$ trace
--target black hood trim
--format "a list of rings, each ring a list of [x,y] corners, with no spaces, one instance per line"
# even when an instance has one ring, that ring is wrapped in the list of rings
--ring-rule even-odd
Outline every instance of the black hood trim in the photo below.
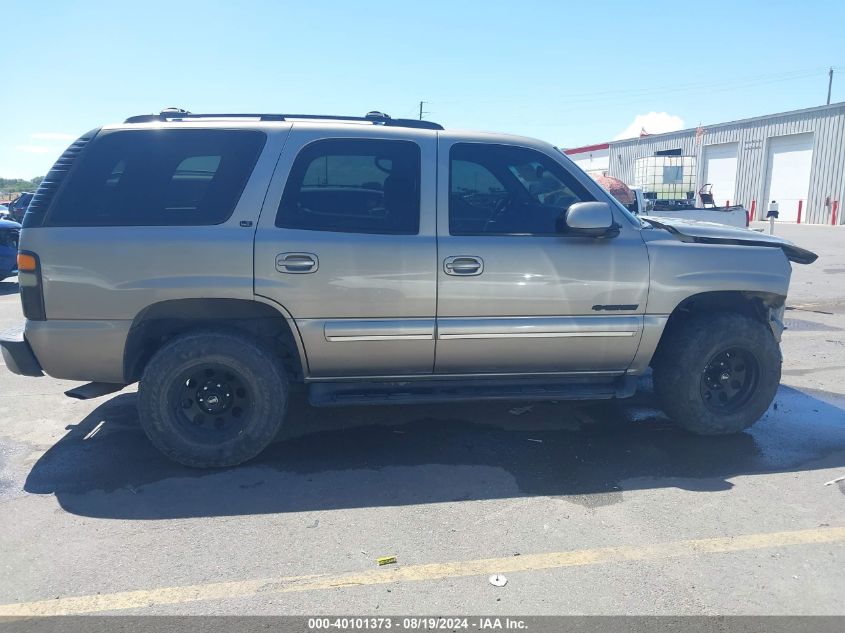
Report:
[[[684,233],[676,227],[649,218],[644,220],[655,227],[667,231],[680,241],[687,243],[718,244],[749,246],[773,247],[782,249],[788,260],[801,264],[811,264],[817,260],[818,255],[810,251],[788,243],[781,243],[762,240],[707,237],[692,236]]]

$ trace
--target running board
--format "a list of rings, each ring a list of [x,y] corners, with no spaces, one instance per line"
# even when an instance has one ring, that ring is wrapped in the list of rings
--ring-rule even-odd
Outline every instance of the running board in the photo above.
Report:
[[[85,400],[99,397],[122,390],[127,385],[116,383],[92,382],[71,389],[65,392],[65,395],[74,399]]]
[[[486,400],[596,400],[631,397],[636,390],[637,376],[622,376],[614,378],[569,379],[537,378],[515,379],[464,379],[460,380],[430,379],[379,382],[375,381],[311,383],[308,388],[309,402],[316,407],[349,406],[356,405],[445,403],[459,401]]]

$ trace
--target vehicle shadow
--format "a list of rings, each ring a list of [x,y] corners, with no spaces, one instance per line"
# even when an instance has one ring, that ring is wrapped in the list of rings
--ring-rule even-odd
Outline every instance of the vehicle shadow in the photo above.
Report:
[[[19,286],[17,281],[0,281],[0,296],[10,295],[19,293]]]
[[[313,409],[299,396],[292,405],[285,435],[254,461],[234,469],[194,470],[169,462],[150,445],[139,426],[134,394],[122,394],[105,401],[38,459],[25,481],[27,493],[54,494],[63,509],[79,515],[107,518],[157,519],[289,512],[400,505],[539,495],[561,497],[582,505],[597,506],[620,501],[622,490],[669,487],[700,491],[729,490],[731,477],[845,466],[845,410],[806,393],[781,386],[775,405],[750,432],[724,437],[697,437],[679,430],[651,406],[649,393],[618,403],[476,403],[455,405]]]

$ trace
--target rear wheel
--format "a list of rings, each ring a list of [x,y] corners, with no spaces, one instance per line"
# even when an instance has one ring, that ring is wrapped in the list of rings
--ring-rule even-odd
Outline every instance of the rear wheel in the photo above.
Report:
[[[257,456],[276,437],[284,418],[288,392],[287,378],[279,361],[250,337],[220,332],[199,332],[174,338],[158,351],[146,366],[139,387],[139,412],[142,426],[153,444],[170,459],[194,467],[219,467],[236,465]]]
[[[654,364],[654,389],[664,410],[678,425],[694,433],[709,435],[739,432],[749,427],[763,415],[773,400],[780,380],[781,358],[779,347],[771,332],[764,324],[743,315],[730,313],[717,313],[697,316],[676,326],[666,334]]]

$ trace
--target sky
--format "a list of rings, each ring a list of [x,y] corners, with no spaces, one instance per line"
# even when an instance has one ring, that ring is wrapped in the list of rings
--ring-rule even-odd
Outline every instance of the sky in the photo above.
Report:
[[[176,105],[194,112],[275,112],[361,115],[375,109],[397,117],[417,117],[421,100],[428,118],[450,128],[499,131],[541,138],[562,147],[575,147],[648,132],[656,133],[825,104],[828,68],[835,67],[832,102],[845,100],[845,53],[835,29],[845,20],[845,2],[831,0],[746,2],[738,1],[504,1],[441,0],[376,2],[216,0],[139,3],[60,0],[0,0],[0,13],[7,32],[0,54],[5,80],[0,101],[0,176],[29,178],[45,174],[71,140],[97,126]]]

